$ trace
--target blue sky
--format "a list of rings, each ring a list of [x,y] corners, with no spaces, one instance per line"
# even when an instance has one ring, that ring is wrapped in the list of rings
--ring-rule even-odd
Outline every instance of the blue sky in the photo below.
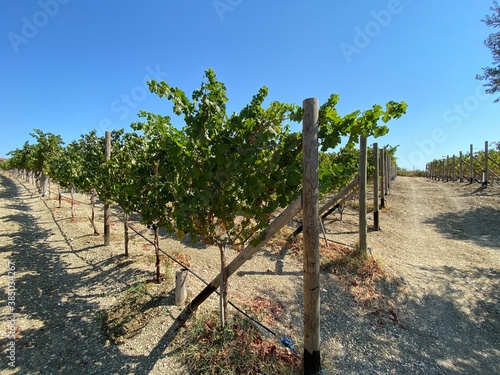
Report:
[[[424,167],[427,161],[468,150],[471,143],[477,148],[484,147],[484,141],[499,141],[498,128],[500,105],[493,103],[495,97],[484,94],[483,84],[474,77],[493,61],[490,52],[482,42],[493,31],[480,21],[489,11],[492,1],[412,0],[335,1],[327,0],[209,0],[205,1],[57,0],[0,0],[3,9],[0,13],[0,103],[0,156],[23,145],[34,128],[61,135],[66,143],[92,130],[128,129],[140,109],[165,114],[171,113],[169,103],[146,91],[145,81],[151,78],[167,81],[189,93],[200,85],[204,70],[211,67],[227,86],[230,110],[239,110],[263,84],[269,88],[269,99],[300,104],[305,98],[316,97],[322,102],[332,93],[340,94],[339,110],[341,114],[394,100],[408,102],[408,112],[402,119],[390,123],[390,133],[376,142],[398,146],[399,165],[408,169]],[[182,125],[181,119],[173,119],[174,123]]]

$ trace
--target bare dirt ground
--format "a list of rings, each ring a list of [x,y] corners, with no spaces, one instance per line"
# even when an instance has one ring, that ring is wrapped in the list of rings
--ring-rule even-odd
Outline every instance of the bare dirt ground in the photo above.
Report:
[[[321,353],[326,374],[500,374],[500,187],[482,189],[475,185],[397,177],[387,198],[388,208],[381,212],[381,232],[369,231],[369,247],[388,274],[370,291],[353,282],[346,284],[336,272],[322,272]],[[112,229],[112,244],[104,247],[102,236],[95,236],[88,220],[89,208],[84,204],[75,205],[76,218],[72,219],[67,201],[59,208],[56,199],[41,201],[33,186],[6,175],[0,175],[0,371],[7,374],[189,374],[189,370],[176,358],[177,317],[181,309],[175,306],[171,270],[164,268],[166,280],[159,286],[148,282],[155,272],[152,246],[137,235],[131,237],[130,258],[123,257],[122,224],[116,219]],[[301,301],[302,297],[301,262],[290,250],[268,247],[241,268],[230,280],[230,297],[236,304],[243,304],[257,297],[266,298],[283,307],[280,315],[266,322],[277,334],[292,337],[301,353],[302,318]],[[158,293],[162,297],[142,307],[140,313],[129,318],[134,329],[116,345],[101,331],[106,314],[124,302],[127,292],[136,289],[139,282],[146,286],[146,293]],[[167,252],[188,260],[193,270],[209,282],[218,272],[218,249],[178,241],[165,233],[160,244]],[[346,209],[341,223],[337,213],[326,220],[328,239],[348,244],[357,242],[356,217],[354,210]],[[190,298],[203,288],[203,283],[189,276]],[[16,282],[14,313],[8,304],[9,282]],[[15,368],[9,367],[10,341],[15,328]],[[218,302],[215,296],[201,306],[205,310],[214,310]],[[151,239],[152,231],[133,223],[137,230]],[[15,268],[15,276],[9,275],[9,264]],[[76,196],[78,200],[88,202],[85,196]],[[102,229],[102,219],[98,219],[97,226]]]

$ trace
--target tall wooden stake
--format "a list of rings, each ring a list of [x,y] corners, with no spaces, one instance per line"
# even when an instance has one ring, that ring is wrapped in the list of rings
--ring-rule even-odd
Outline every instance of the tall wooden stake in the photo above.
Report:
[[[159,247],[159,229],[156,223],[153,223],[152,227],[154,231],[154,239],[153,244],[154,242],[155,256],[155,269],[156,267],[155,278],[157,284],[161,283],[161,263]]]
[[[484,171],[484,176],[482,186],[487,187],[488,181],[489,168],[488,163],[488,148],[489,142],[485,140],[484,160],[485,159],[484,164],[485,162]]]
[[[128,257],[129,255],[129,239],[128,226],[129,214],[125,213],[124,216],[124,238],[125,252],[125,256]]]
[[[470,148],[470,183],[472,184],[474,180],[474,173],[473,156],[473,146],[471,143]]]
[[[104,245],[110,245],[110,203],[106,200],[104,207]],[[105,133],[105,161],[109,161],[111,154],[111,134],[108,130]]]
[[[374,185],[373,189],[374,193],[374,221],[374,231],[380,231],[379,218],[379,182],[378,178],[379,174],[379,160],[378,147],[378,143],[374,143],[373,148],[373,156],[374,160],[373,161],[375,169],[374,172],[374,177],[373,179]]]
[[[463,155],[461,150],[459,153],[459,171],[460,177],[459,175],[460,181],[460,183],[463,183]]]
[[[381,191],[380,196],[381,204],[381,208],[385,208],[385,185],[386,187],[385,180],[385,168],[386,170],[385,163],[385,151],[383,147],[380,151],[380,160],[381,164],[380,171],[380,181]]]
[[[450,155],[446,155],[446,182],[450,181],[451,177],[450,172]]]
[[[367,172],[367,142],[366,137],[360,135],[360,150],[359,173],[359,243],[359,252],[361,256],[366,256],[367,250],[367,211],[366,204]]]
[[[456,167],[455,163],[456,157],[454,154],[452,157],[452,181],[455,182],[456,176]]]
[[[386,195],[390,193],[391,184],[390,165],[391,160],[390,157],[389,153],[388,153],[386,148],[384,146],[385,152],[385,156],[386,160],[385,163],[386,167],[385,176],[386,186],[385,193]]]
[[[320,374],[321,369],[320,358],[320,287],[319,272],[320,268],[319,247],[319,227],[318,223],[319,213],[318,152],[318,122],[319,116],[318,99],[310,98],[303,101],[304,114],[303,123],[303,196],[302,202],[304,231],[303,236],[304,282],[304,374]]]

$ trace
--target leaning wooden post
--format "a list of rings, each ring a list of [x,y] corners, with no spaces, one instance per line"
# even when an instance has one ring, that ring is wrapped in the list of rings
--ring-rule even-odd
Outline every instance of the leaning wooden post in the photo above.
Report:
[[[303,238],[304,286],[304,374],[320,374],[321,369],[320,360],[320,296],[319,273],[320,269],[319,246],[319,225],[318,221],[319,215],[318,150],[318,121],[319,117],[318,100],[314,98],[310,98],[303,101],[304,114],[303,121],[303,194],[302,198],[303,224],[304,229]]]
[[[380,230],[379,221],[379,182],[378,178],[379,174],[379,160],[378,147],[378,143],[374,143],[373,148],[373,156],[374,160],[373,161],[375,170],[374,171],[374,177],[373,179],[374,185],[373,189],[374,193],[373,197],[374,201],[374,230],[379,231]]]
[[[485,140],[484,160],[485,159],[483,184],[484,187],[487,187],[488,181],[488,168],[489,170],[488,161],[488,148],[489,142]]]
[[[473,146],[471,143],[470,148],[470,184],[472,184],[474,180],[474,173],[473,156]]]
[[[462,151],[460,151],[459,154],[459,169],[460,179],[460,183],[463,183],[463,158]]]
[[[107,199],[104,206],[104,245],[110,245],[110,205]],[[111,152],[111,134],[108,130],[105,133],[105,160],[106,162],[110,160]]]
[[[380,164],[381,162],[380,171],[380,185],[381,189],[380,196],[381,203],[380,207],[385,209],[385,151],[383,147],[380,151]]]
[[[362,256],[366,256],[367,250],[367,216],[366,199],[367,191],[366,193],[367,183],[367,141],[365,136],[361,135],[359,140],[360,144],[359,176],[359,245],[359,254]]]

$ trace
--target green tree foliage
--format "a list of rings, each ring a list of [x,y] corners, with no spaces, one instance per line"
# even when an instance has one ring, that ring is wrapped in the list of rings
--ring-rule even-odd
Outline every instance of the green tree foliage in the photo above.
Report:
[[[34,133],[29,134],[37,140],[33,148],[32,159],[31,158],[32,166],[32,170],[49,174],[50,170],[51,161],[59,155],[61,150],[62,140],[60,136],[49,133],[45,133],[38,129],[34,129]]]
[[[125,134],[121,131],[112,133],[111,161],[104,161],[104,137],[98,137],[95,131],[83,135],[58,154],[65,161],[58,166],[54,164],[51,171],[67,184],[88,193],[95,191],[102,199],[113,199],[128,213],[139,212],[144,223],[166,228],[182,237],[189,234],[192,239],[219,246],[221,256],[221,271],[225,266],[225,246],[242,246],[249,242],[258,241],[260,231],[268,225],[272,214],[280,207],[285,207],[300,193],[302,180],[301,171],[302,136],[300,132],[291,132],[291,124],[302,122],[303,112],[300,106],[274,101],[264,106],[269,90],[263,86],[239,112],[228,113],[226,105],[228,101],[225,84],[217,80],[214,70],[207,69],[201,86],[188,97],[185,92],[164,82],[149,82],[150,91],[170,101],[175,114],[183,119],[185,125],[179,129],[173,126],[169,117],[143,111],[139,113],[143,120],[132,125],[134,132]],[[320,106],[319,127],[319,143],[323,153],[320,174],[322,189],[326,191],[339,188],[357,172],[356,144],[360,135],[377,137],[388,133],[387,122],[403,115],[406,110],[406,103],[388,102],[385,107],[377,105],[363,112],[358,110],[344,116],[339,115],[336,107],[339,99],[338,95],[332,95]],[[342,138],[346,142],[341,150],[330,155],[325,152],[339,148]],[[226,283],[224,279],[221,305],[225,304]]]
[[[490,34],[484,42],[486,46],[490,49],[493,59],[492,66],[483,68],[483,75],[476,75],[477,80],[487,81],[484,85],[486,88],[486,93],[491,94],[497,94],[500,90],[500,32],[495,32]],[[486,16],[482,21],[488,26],[495,28],[500,27],[500,7],[497,1],[494,0],[491,8],[492,14]],[[500,97],[497,97],[494,102],[500,102]]]

